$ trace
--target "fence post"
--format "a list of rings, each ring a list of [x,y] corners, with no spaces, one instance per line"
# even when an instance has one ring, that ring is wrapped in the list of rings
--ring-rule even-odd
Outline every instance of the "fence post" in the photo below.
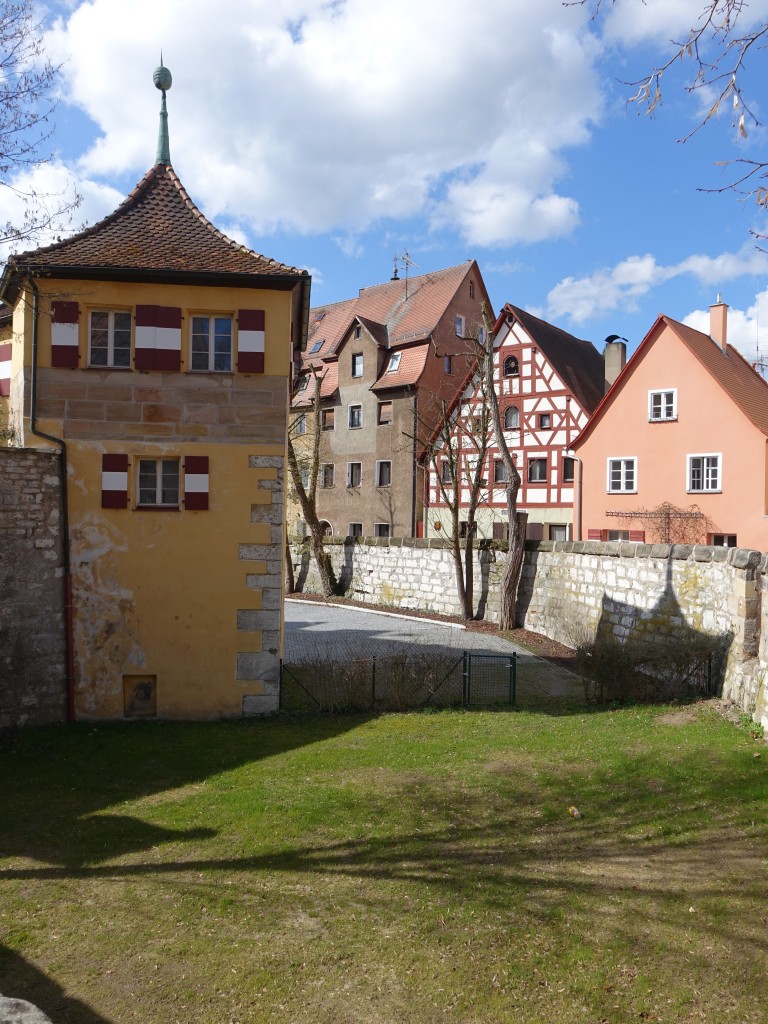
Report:
[[[371,699],[371,708],[374,709],[376,700],[376,660],[375,655],[372,659],[372,668],[371,691],[372,694]]]
[[[509,698],[509,704],[514,705],[516,701],[516,671],[517,655],[514,651],[509,659],[508,670]]]
[[[282,657],[279,661],[279,679],[278,702],[278,709],[280,712],[283,708],[283,661]]]
[[[463,655],[462,682],[463,684],[463,706],[469,706],[470,686],[470,655],[464,650]]]

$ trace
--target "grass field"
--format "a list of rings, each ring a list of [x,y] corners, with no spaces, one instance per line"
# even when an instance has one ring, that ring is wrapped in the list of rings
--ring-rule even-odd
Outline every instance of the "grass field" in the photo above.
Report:
[[[57,1024],[236,1024],[297,1022],[623,1024],[627,1022],[766,1022],[768,1018],[768,747],[701,705],[679,709],[644,707],[557,716],[522,712],[468,712],[191,724],[81,725],[24,732],[0,744],[0,992],[37,1002]]]

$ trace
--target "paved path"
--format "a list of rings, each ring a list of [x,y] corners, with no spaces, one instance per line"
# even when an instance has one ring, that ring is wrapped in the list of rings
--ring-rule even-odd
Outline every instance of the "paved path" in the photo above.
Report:
[[[455,652],[458,659],[464,651],[476,654],[517,654],[519,680],[528,695],[549,699],[579,699],[583,693],[581,681],[575,674],[536,656],[499,636],[467,630],[462,627],[436,621],[378,612],[363,608],[287,599],[285,607],[285,664],[316,663],[320,661],[383,657],[407,650],[434,652],[436,657]]]

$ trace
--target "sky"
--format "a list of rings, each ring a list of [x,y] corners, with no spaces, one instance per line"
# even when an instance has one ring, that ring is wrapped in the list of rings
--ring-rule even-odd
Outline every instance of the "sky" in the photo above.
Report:
[[[688,90],[696,68],[690,60],[664,74],[663,101],[650,117],[629,100],[651,68],[664,61],[701,15],[705,0],[605,0],[596,19],[587,6],[552,0],[200,0],[51,0],[40,10],[48,55],[61,66],[59,103],[52,121],[51,160],[13,184],[56,194],[75,187],[83,199],[69,231],[94,223],[113,210],[155,161],[160,96],[151,79],[161,54],[174,79],[167,96],[172,164],[193,200],[221,230],[258,252],[311,273],[313,306],[353,297],[361,288],[387,281],[406,253],[418,274],[477,259],[495,313],[509,301],[602,348],[608,334],[625,337],[632,352],[661,312],[708,331],[708,307],[720,296],[729,306],[729,339],[751,360],[768,360],[768,257],[752,233],[768,233],[768,215],[752,201],[722,188],[738,174],[738,159],[759,160],[766,155],[766,131],[747,122],[747,138],[740,136],[730,100],[700,132],[683,142],[713,103],[711,89]],[[759,52],[739,80],[758,119],[768,103]],[[737,27],[768,19],[768,0],[751,0]],[[14,215],[13,192],[0,188],[0,220]]]

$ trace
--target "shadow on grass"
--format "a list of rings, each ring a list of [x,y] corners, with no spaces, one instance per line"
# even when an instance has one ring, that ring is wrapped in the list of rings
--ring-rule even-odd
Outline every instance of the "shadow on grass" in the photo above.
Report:
[[[0,858],[25,857],[74,869],[170,843],[198,841],[215,836],[215,830],[203,827],[176,829],[160,827],[124,814],[104,812],[110,807],[150,795],[198,783],[217,774],[312,743],[321,742],[357,727],[365,717],[327,717],[292,726],[289,719],[255,720],[247,722],[184,723],[82,724],[26,730],[0,737]]]
[[[55,1024],[74,1021],[78,1024],[112,1024],[108,1019],[95,1012],[86,1004],[67,995],[63,989],[50,978],[18,954],[0,944],[0,995],[13,999],[20,999],[34,1004]]]

